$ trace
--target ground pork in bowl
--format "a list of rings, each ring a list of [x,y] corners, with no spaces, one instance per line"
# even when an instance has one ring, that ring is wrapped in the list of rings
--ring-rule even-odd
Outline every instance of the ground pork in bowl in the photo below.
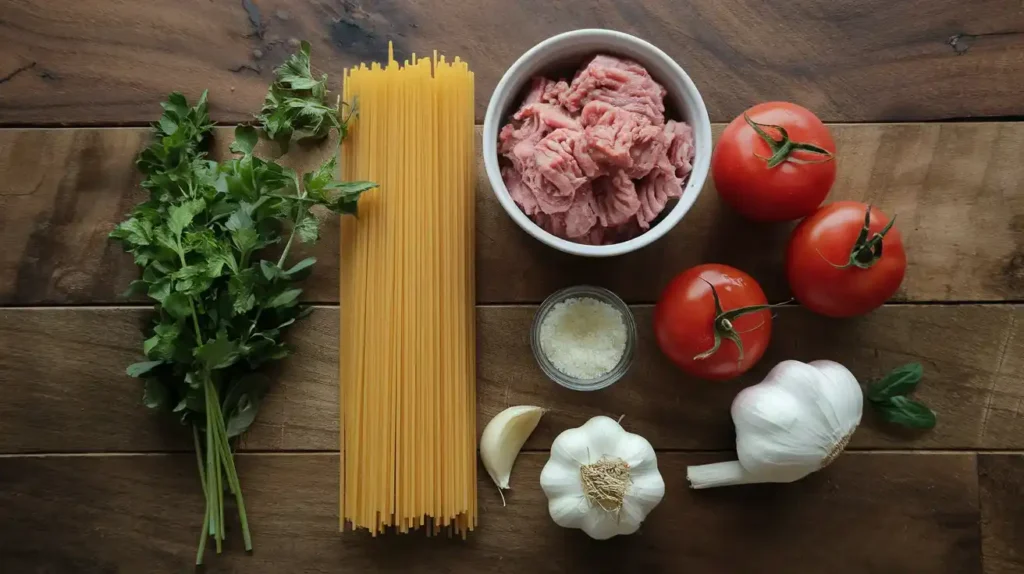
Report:
[[[712,143],[709,117],[700,95],[687,74],[661,50],[646,42],[624,33],[594,29],[569,32],[545,40],[520,57],[505,74],[492,95],[486,114],[483,137],[485,166],[492,188],[504,209],[520,227],[543,242],[564,252],[587,256],[611,256],[633,251],[658,239],[678,223],[693,204],[708,174]]]

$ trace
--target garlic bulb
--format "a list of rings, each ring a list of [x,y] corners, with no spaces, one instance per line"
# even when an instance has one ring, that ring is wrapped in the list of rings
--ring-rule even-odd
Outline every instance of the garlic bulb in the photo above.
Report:
[[[543,468],[540,479],[542,488],[549,500],[549,513],[556,524],[568,528],[580,528],[592,538],[601,540],[635,532],[647,515],[661,500],[664,494],[665,484],[658,470],[655,452],[648,441],[638,435],[626,432],[615,420],[598,415],[580,427],[564,431],[553,441],[550,459]]]
[[[815,361],[808,364],[790,360],[780,363],[772,369],[763,381],[740,392],[732,403],[731,414],[736,428],[738,461],[727,462],[688,467],[687,474],[691,487],[697,489],[739,484],[795,481],[830,464],[844,449],[861,420],[863,400],[861,388],[852,373],[840,364],[830,361]]]
[[[483,431],[480,442],[480,456],[485,469],[498,487],[500,494],[502,489],[509,489],[510,474],[515,461],[523,445],[534,430],[542,417],[544,410],[535,406],[514,406],[506,409],[491,419]]]

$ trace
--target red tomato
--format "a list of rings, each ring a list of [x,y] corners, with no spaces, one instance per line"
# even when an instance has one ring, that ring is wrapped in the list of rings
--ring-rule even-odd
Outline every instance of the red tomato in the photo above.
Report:
[[[836,177],[835,144],[827,127],[810,111],[798,105],[784,102],[769,102],[753,106],[730,123],[724,131],[714,150],[711,167],[714,182],[720,196],[742,215],[752,220],[769,222],[799,219],[813,213],[826,197]]]
[[[760,360],[766,350],[771,334],[771,316],[765,295],[756,281],[743,271],[725,265],[705,264],[688,269],[673,279],[662,294],[654,310],[654,327],[657,340],[663,352],[685,372],[698,377],[713,380],[727,380],[744,373]],[[716,305],[715,292],[720,304]]]
[[[786,267],[789,284],[797,300],[812,311],[831,317],[849,317],[866,313],[880,306],[895,294],[905,274],[906,257],[900,233],[895,227],[890,227],[892,221],[880,210],[858,202],[844,201],[826,205],[802,222],[794,229],[788,245]],[[861,237],[865,226],[868,232]]]

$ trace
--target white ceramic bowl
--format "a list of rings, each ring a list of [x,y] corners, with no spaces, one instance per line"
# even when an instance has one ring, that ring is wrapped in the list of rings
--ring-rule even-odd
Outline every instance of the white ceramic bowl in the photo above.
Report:
[[[584,256],[599,257],[619,255],[637,250],[657,240],[674,227],[694,204],[708,175],[712,149],[712,140],[710,120],[702,97],[690,78],[681,67],[660,49],[645,41],[625,33],[601,29],[582,29],[553,36],[536,45],[520,57],[505,73],[493,93],[486,112],[483,133],[483,148],[485,167],[492,189],[508,215],[524,230],[542,242],[563,252]],[[646,232],[628,241],[610,245],[583,245],[557,237],[538,226],[515,204],[504,183],[500,171],[497,143],[499,131],[521,102],[531,78],[537,75],[571,72],[581,67],[589,58],[599,53],[623,56],[637,61],[667,90],[666,108],[675,110],[694,130],[695,154],[692,171],[681,196],[659,222]]]

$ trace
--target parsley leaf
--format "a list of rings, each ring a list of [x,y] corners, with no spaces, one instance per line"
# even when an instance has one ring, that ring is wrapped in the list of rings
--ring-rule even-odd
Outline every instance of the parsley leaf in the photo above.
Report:
[[[206,369],[211,370],[222,369],[230,366],[238,360],[239,356],[239,347],[237,341],[231,340],[227,335],[225,331],[221,331],[214,340],[200,346],[195,350],[195,356]]]

